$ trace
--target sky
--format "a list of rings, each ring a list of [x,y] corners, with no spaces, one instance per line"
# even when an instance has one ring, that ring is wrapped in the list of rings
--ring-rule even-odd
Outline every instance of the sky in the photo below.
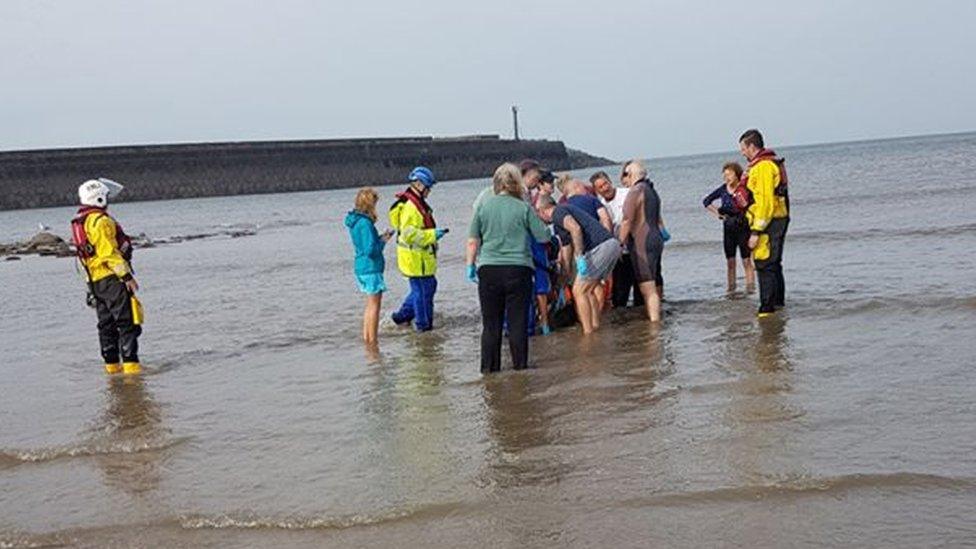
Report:
[[[760,127],[770,144],[789,145],[976,130],[976,2],[970,0],[710,1],[605,0],[592,2],[490,0],[476,3],[459,0],[402,1],[92,0],[2,0],[0,12],[0,150],[132,144],[423,135],[446,136],[489,133],[511,136],[511,105],[518,104],[523,138],[562,139],[567,145],[609,158],[658,157],[732,150],[743,129]]]

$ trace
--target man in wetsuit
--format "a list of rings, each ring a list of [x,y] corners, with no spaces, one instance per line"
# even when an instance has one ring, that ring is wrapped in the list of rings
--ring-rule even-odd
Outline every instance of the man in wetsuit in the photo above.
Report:
[[[663,278],[661,273],[663,248],[665,238],[664,223],[660,213],[661,202],[652,182],[647,177],[647,170],[640,161],[632,160],[624,165],[621,178],[625,184],[631,184],[631,188],[625,201],[623,217],[618,236],[621,242],[628,246],[634,271],[634,278],[644,298],[648,316],[651,322],[661,322],[661,294],[663,290]]]
[[[571,204],[556,205],[550,196],[540,198],[538,211],[543,221],[551,223],[561,243],[565,271],[570,272],[569,257],[575,257],[576,275],[572,290],[578,316],[584,334],[590,334],[600,326],[600,312],[599,301],[593,290],[609,275],[621,254],[619,243],[613,237],[612,233],[590,214]]]
[[[786,192],[786,177],[783,161],[771,150],[765,148],[763,136],[757,129],[749,129],[739,139],[740,151],[749,162],[744,177],[746,186],[752,195],[753,201],[746,213],[750,231],[749,244],[756,269],[760,293],[759,317],[763,318],[773,314],[776,309],[785,306],[785,283],[783,275],[782,260],[785,236],[789,222],[789,201]]]

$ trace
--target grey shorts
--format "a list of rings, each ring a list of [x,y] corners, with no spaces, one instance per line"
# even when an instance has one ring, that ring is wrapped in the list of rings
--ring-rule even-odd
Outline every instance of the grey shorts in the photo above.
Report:
[[[585,254],[584,258],[587,264],[587,274],[581,278],[591,280],[602,280],[609,277],[616,263],[622,255],[622,249],[620,243],[615,239],[610,239],[600,244]]]

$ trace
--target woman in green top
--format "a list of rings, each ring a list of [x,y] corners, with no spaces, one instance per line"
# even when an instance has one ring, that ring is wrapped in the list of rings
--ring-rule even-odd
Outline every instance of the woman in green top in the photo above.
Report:
[[[531,207],[523,200],[522,179],[519,168],[510,162],[497,167],[493,177],[493,195],[485,199],[476,210],[470,226],[467,253],[467,275],[469,280],[478,284],[483,326],[481,341],[481,373],[498,372],[501,368],[501,344],[504,319],[508,311],[510,348],[514,369],[525,369],[528,364],[528,339],[527,326],[529,306],[532,299],[534,266],[527,234],[539,242],[549,242],[549,231]]]

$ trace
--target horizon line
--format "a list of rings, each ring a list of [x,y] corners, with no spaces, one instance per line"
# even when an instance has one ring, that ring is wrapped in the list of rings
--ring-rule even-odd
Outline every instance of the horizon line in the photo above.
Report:
[[[911,139],[924,138],[946,137],[972,134],[976,134],[976,129],[935,133],[912,134],[883,137],[861,138],[837,141],[827,141],[786,145],[778,146],[779,149],[790,149],[825,146],[830,145],[838,145],[905,140]],[[712,151],[697,153],[662,156],[642,157],[641,160],[662,160],[688,158],[700,156],[706,156],[724,154],[735,150],[733,149],[721,151]]]

